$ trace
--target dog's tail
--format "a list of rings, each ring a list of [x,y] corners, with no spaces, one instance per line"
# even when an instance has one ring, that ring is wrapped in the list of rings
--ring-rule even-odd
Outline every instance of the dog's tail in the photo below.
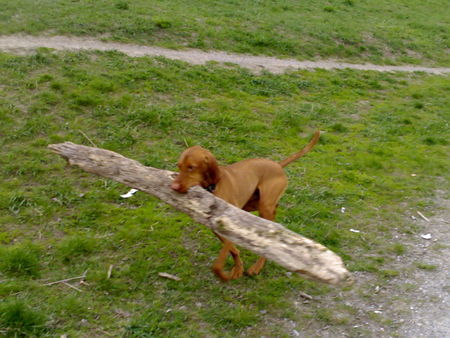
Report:
[[[320,130],[317,130],[314,134],[309,144],[301,150],[298,152],[293,154],[287,158],[279,162],[282,168],[286,166],[290,163],[305,155],[307,153],[313,148],[318,141],[320,137]]]

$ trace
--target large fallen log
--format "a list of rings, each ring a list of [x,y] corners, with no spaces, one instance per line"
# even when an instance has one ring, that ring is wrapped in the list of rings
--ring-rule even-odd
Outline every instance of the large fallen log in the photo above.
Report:
[[[74,144],[70,142],[48,145],[51,150],[65,158],[70,165],[77,166],[85,171],[115,180],[128,186],[153,195],[191,217],[196,221],[205,225],[234,243],[277,263],[282,266],[307,278],[317,280],[331,284],[348,284],[352,282],[351,274],[346,270],[340,257],[322,245],[291,231],[276,223],[261,218],[233,206],[203,189],[197,186],[192,188],[185,194],[181,194],[170,189],[170,185],[176,173],[145,166],[134,160],[129,159],[117,153],[103,149]]]

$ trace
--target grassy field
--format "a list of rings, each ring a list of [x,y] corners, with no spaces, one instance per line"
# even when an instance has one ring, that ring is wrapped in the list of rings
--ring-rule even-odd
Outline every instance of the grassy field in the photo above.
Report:
[[[331,325],[348,325],[350,333],[354,331],[354,308],[342,305],[337,317],[333,308],[312,309],[306,303],[300,313],[291,300],[300,290],[314,296],[329,293],[329,287],[304,280],[271,263],[255,278],[245,278],[226,284],[218,282],[209,269],[221,245],[210,231],[155,199],[141,193],[125,201],[119,195],[129,190],[125,186],[67,167],[65,162],[45,149],[49,143],[68,141],[107,148],[152,166],[174,170],[178,154],[188,145],[200,144],[210,149],[223,164],[251,157],[266,157],[279,160],[303,147],[317,127],[325,132],[313,152],[286,168],[291,183],[281,203],[277,220],[284,225],[327,246],[342,256],[350,270],[371,273],[380,285],[399,273],[385,267],[399,255],[409,254],[406,246],[394,238],[396,234],[414,234],[418,229],[408,221],[408,208],[427,210],[431,205],[428,199],[436,188],[448,188],[448,153],[448,78],[415,74],[388,74],[372,72],[338,71],[295,72],[283,75],[254,74],[236,67],[192,66],[159,58],[129,58],[117,53],[53,53],[47,49],[30,56],[0,55],[0,271],[0,332],[7,335],[130,336],[288,336],[282,324],[286,320],[294,320],[300,330],[307,322],[316,321]],[[44,286],[48,282],[80,275],[87,270],[86,284],[73,283],[82,293],[63,284]],[[158,271],[171,273],[183,278],[178,282],[159,278]],[[249,265],[256,256],[244,251],[244,261]],[[110,265],[114,265],[110,279],[106,276]],[[350,228],[359,229],[361,233],[349,232]],[[72,2],[73,7],[85,2]]]
[[[368,61],[376,63],[406,63],[449,66],[449,26],[450,8],[446,0],[400,0],[390,1],[348,0],[330,1],[326,0],[306,1],[285,0],[281,1],[263,0],[254,1],[174,0],[167,1],[127,0],[39,0],[0,0],[0,34],[26,33],[31,34],[55,34],[102,37],[108,39],[178,48],[189,47],[292,57],[301,59],[324,58],[336,58],[355,62]]]

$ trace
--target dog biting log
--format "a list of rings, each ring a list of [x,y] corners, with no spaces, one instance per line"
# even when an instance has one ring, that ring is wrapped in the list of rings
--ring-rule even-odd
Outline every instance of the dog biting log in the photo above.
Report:
[[[346,269],[340,257],[322,245],[289,230],[278,224],[256,216],[231,205],[198,186],[193,187],[185,194],[181,194],[170,188],[171,183],[176,175],[174,172],[148,167],[112,151],[65,142],[48,146],[52,151],[66,159],[70,165],[77,166],[85,171],[115,180],[128,186],[150,194],[165,202],[238,245],[277,263],[282,266],[307,278],[317,280],[331,284],[348,284],[352,282],[352,276]]]

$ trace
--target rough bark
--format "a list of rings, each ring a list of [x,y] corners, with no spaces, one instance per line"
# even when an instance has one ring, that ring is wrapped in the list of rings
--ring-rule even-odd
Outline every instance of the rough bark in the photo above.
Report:
[[[85,171],[115,180],[128,186],[150,194],[169,204],[184,213],[240,246],[277,263],[289,270],[298,273],[307,278],[317,280],[331,284],[347,284],[352,282],[351,274],[346,270],[340,257],[322,245],[291,231],[276,223],[261,218],[237,208],[199,187],[193,187],[185,194],[181,194],[170,189],[170,184],[176,173],[145,166],[134,160],[129,159],[117,153],[107,150],[74,144],[70,142],[48,145],[51,150],[65,158],[70,165],[77,166]]]

